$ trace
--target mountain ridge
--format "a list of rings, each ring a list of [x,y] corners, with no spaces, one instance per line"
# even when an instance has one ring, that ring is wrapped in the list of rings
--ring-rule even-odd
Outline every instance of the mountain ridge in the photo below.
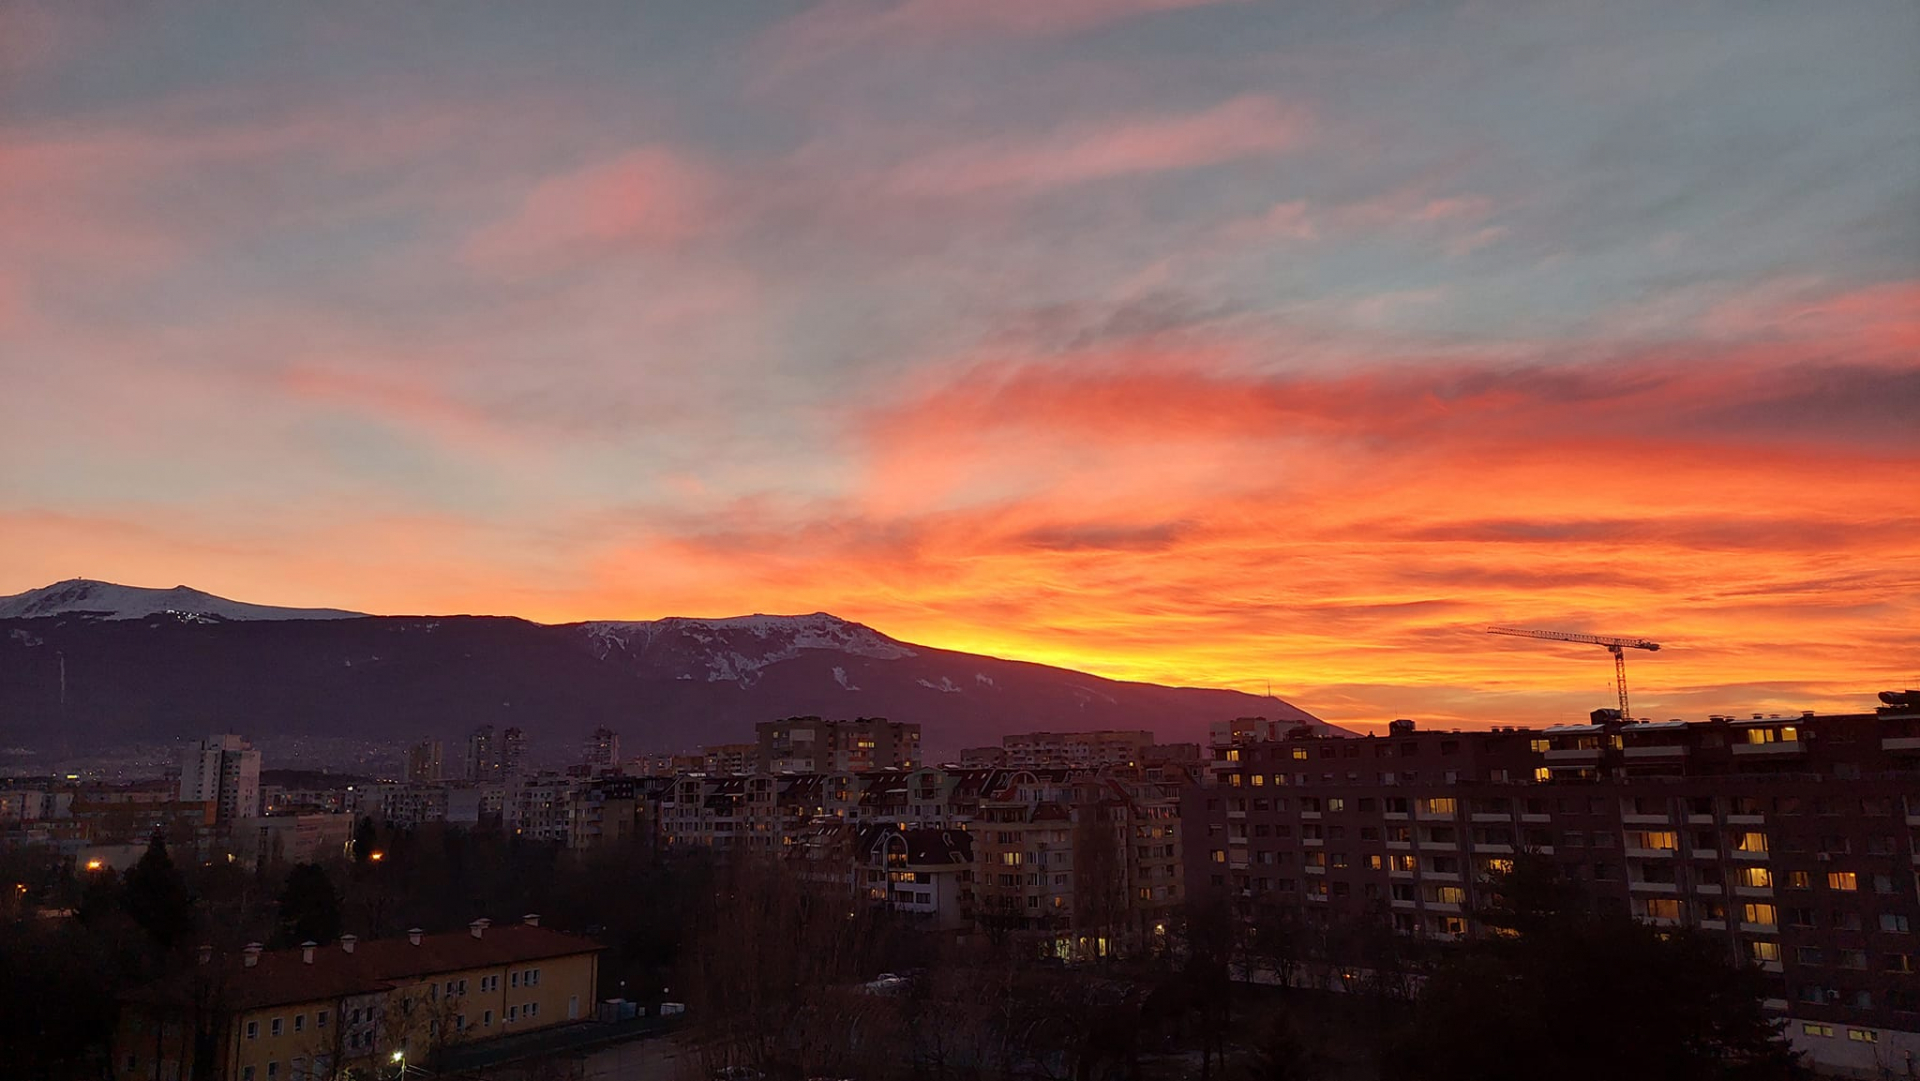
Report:
[[[262,735],[328,735],[376,739],[459,738],[478,724],[519,725],[535,740],[575,742],[599,724],[614,727],[635,752],[750,739],[753,722],[797,715],[882,716],[921,722],[929,753],[945,753],[1019,731],[1147,727],[1167,741],[1203,741],[1208,722],[1258,714],[1340,731],[1280,699],[1223,690],[1113,680],[1070,669],[902,642],[863,624],[824,613],[543,624],[508,616],[290,616],[284,613],[334,610],[267,609],[188,591],[230,607],[212,610],[154,609],[153,597],[137,596],[132,615],[101,616],[86,596],[60,610],[14,616],[0,597],[0,739],[10,743],[109,742],[188,737],[222,729]]]

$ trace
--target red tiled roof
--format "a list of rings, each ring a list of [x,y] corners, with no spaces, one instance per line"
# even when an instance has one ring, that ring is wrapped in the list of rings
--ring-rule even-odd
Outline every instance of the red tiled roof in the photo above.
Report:
[[[176,1006],[195,1001],[218,1009],[244,1010],[378,992],[404,982],[432,975],[596,952],[603,947],[591,940],[548,928],[514,924],[488,928],[479,939],[467,931],[423,935],[418,946],[405,937],[360,941],[351,954],[338,944],[315,948],[313,962],[305,962],[300,948],[263,951],[254,966],[244,964],[244,954],[228,954],[170,979],[135,990],[126,996],[128,1001]]]

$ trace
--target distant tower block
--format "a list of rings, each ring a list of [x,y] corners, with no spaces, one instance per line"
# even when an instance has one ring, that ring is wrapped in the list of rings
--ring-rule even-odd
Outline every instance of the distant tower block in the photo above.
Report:
[[[589,773],[593,775],[617,771],[620,763],[619,750],[619,741],[617,733],[606,727],[595,728],[585,742],[583,758]]]

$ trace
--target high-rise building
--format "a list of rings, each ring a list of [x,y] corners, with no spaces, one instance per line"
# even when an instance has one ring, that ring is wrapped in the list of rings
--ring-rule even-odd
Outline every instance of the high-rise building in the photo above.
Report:
[[[444,779],[444,743],[438,740],[426,740],[409,747],[407,756],[406,779],[411,782],[434,782]]]
[[[772,772],[855,772],[889,768],[910,769],[920,764],[920,724],[907,722],[891,722],[884,718],[859,718],[852,720],[825,720],[817,716],[762,722],[755,727],[759,746],[759,769]]]
[[[525,737],[523,730],[517,726],[506,728],[502,734],[499,757],[500,763],[499,772],[505,775],[515,775],[521,772],[524,763]]]
[[[261,755],[240,735],[223,734],[206,737],[182,754],[179,797],[184,802],[208,802],[216,805],[216,822],[226,824],[245,818],[257,816],[259,809],[259,782]]]
[[[501,756],[494,725],[480,725],[468,736],[465,776],[472,780],[492,780],[501,773]]]
[[[595,729],[584,742],[583,761],[590,775],[617,772],[620,766],[618,733],[604,726]]]

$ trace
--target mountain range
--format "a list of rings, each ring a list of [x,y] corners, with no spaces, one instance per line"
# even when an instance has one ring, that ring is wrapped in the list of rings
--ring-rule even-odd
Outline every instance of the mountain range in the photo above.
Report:
[[[253,736],[330,736],[378,740],[462,737],[480,723],[521,726],[534,748],[573,746],[596,725],[614,728],[629,753],[751,739],[754,722],[792,716],[878,716],[921,722],[927,752],[934,757],[1021,731],[1145,727],[1164,741],[1204,741],[1208,722],[1255,715],[1332,728],[1285,701],[1233,691],[1117,681],[1067,669],[901,642],[869,627],[824,613],[549,625],[497,616],[374,616],[340,610],[279,608],[232,601],[190,588],[149,589],[78,579],[0,599],[0,744],[71,753],[128,742],[154,742],[229,730]]]

